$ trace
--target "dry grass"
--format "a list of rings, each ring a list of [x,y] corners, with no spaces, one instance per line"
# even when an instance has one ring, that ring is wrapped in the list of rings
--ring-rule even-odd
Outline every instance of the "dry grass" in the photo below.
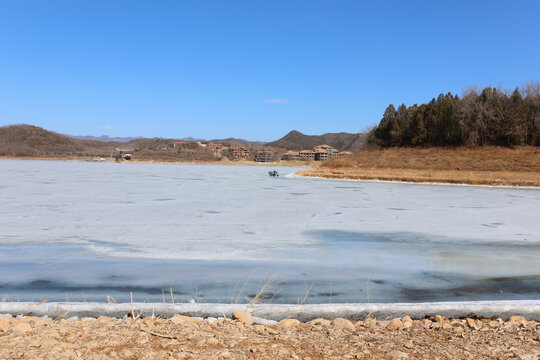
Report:
[[[540,149],[536,147],[520,147],[512,149],[496,147],[485,147],[483,148],[429,148],[425,149],[411,148],[398,148],[360,151],[351,158],[343,159],[335,159],[323,164],[318,168],[301,171],[299,175],[341,179],[377,180],[421,182],[460,183],[486,185],[540,186]]]

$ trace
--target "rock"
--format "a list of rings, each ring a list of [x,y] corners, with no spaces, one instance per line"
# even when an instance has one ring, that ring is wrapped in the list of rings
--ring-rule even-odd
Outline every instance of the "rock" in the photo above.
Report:
[[[386,326],[391,322],[387,320],[381,320],[383,321],[378,321],[377,320],[376,325],[382,328],[386,328]]]
[[[345,329],[354,330],[355,328],[354,324],[349,320],[347,319],[341,318],[337,318],[332,321],[333,326],[339,329]]]
[[[236,312],[233,312],[233,319],[235,319],[247,325],[251,325],[253,324],[253,320],[252,316],[246,313],[238,311],[234,311]]]
[[[397,330],[403,327],[403,324],[400,318],[396,318],[396,319],[391,320],[389,324],[385,328],[392,331]]]
[[[414,320],[413,323],[413,329],[423,329],[425,326],[424,322],[420,320]]]
[[[312,320],[307,323],[310,325],[315,325],[330,326],[332,322],[329,320],[321,318],[317,318],[317,319]]]
[[[412,320],[403,321],[402,319],[403,324],[403,328],[408,329],[414,326],[412,325],[414,324]]]
[[[286,319],[279,321],[277,324],[278,327],[294,327],[299,325],[300,323],[300,321],[295,319]]]
[[[404,347],[408,349],[412,349],[414,346],[414,345],[412,341],[407,341],[404,345]]]
[[[402,317],[401,320],[403,323],[408,322],[406,321],[411,321],[412,323],[412,319],[411,317],[407,315],[407,316]]]
[[[440,315],[435,315],[435,322],[439,323],[443,323],[444,322],[444,318]]]
[[[448,330],[453,328],[453,327],[450,323],[446,322],[445,321],[442,325],[442,329]]]
[[[465,321],[461,320],[457,320],[455,319],[450,322],[450,324],[454,327],[464,327],[465,323]]]
[[[174,324],[177,325],[185,325],[190,324],[190,325],[198,323],[200,320],[195,319],[187,316],[176,314],[169,320]]]
[[[520,316],[511,316],[508,320],[509,323],[514,323],[518,324],[527,325],[527,321],[524,317]]]
[[[371,318],[366,318],[364,321],[364,327],[370,329],[376,326],[376,320],[375,320]]]
[[[468,318],[466,318],[466,322],[468,327],[473,329],[476,328],[476,324],[474,319]]]
[[[492,328],[496,328],[500,326],[500,322],[495,320],[491,321],[487,324]]]

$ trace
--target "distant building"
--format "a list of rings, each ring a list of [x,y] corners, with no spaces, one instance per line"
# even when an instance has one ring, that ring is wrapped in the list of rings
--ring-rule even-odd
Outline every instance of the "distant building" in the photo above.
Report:
[[[248,159],[250,155],[250,151],[247,147],[239,146],[230,146],[228,150],[229,156],[230,158],[235,159]]]
[[[274,152],[268,149],[264,149],[256,152],[255,158],[255,162],[273,162]]]
[[[214,152],[221,152],[223,150],[223,146],[222,144],[218,144],[210,142],[210,143],[207,144],[207,148],[211,151]]]
[[[338,155],[338,157],[350,157],[354,154],[352,152],[344,151],[345,152],[340,152]]]
[[[329,154],[328,150],[320,148],[317,148],[313,150],[314,154],[314,160],[317,161],[327,161],[329,158]]]
[[[300,158],[300,156],[298,152],[291,151],[287,151],[286,153],[282,155],[281,160],[292,161],[299,160]]]
[[[321,145],[319,146],[318,146],[313,149],[314,155],[314,160],[317,161],[326,161],[330,159],[331,158],[338,157],[340,152],[336,149],[328,145]]]
[[[298,152],[288,151],[282,156],[282,160],[301,160],[308,161],[306,160],[325,161],[331,159],[329,158],[339,157],[340,153],[338,150],[331,146],[324,144],[316,147],[310,150],[302,150]]]
[[[303,150],[299,152],[299,159],[302,160],[306,160],[313,159],[314,157],[314,152],[311,150]]]

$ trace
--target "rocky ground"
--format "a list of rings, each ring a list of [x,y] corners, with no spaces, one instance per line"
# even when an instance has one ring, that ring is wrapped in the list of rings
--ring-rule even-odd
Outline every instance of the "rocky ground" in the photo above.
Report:
[[[449,319],[439,316],[417,320],[406,317],[389,321],[379,321],[371,319],[360,321],[315,319],[305,324],[291,318],[276,323],[255,318],[255,322],[262,322],[267,325],[254,324],[251,315],[235,313],[235,319],[198,319],[177,315],[170,319],[148,318],[130,318],[118,319],[105,317],[76,319],[66,317],[58,319],[4,315],[0,316],[0,359],[354,359],[511,359],[540,360],[540,321],[528,321],[521,317],[512,317],[506,321],[499,319]]]

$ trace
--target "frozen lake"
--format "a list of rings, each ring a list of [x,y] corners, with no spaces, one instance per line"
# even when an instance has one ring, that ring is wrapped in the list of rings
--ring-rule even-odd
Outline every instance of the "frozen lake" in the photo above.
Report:
[[[272,178],[266,173],[274,167],[64,162],[0,160],[0,297],[23,300],[87,300],[106,301],[109,295],[117,301],[128,301],[131,291],[136,301],[171,301],[170,288],[177,303],[193,299],[204,302],[247,302],[267,283],[266,300],[278,303],[375,302],[406,302],[471,300],[540,299],[540,190],[458,186],[339,181],[295,177],[296,168],[277,168],[282,177]]]

